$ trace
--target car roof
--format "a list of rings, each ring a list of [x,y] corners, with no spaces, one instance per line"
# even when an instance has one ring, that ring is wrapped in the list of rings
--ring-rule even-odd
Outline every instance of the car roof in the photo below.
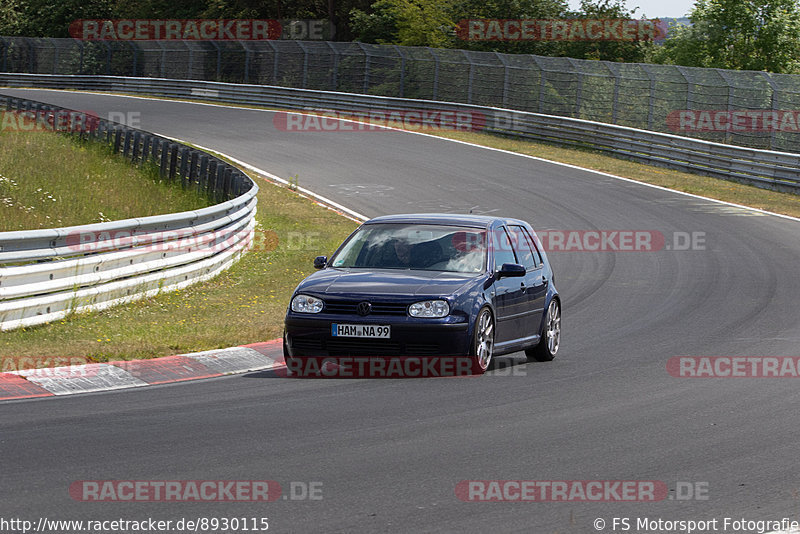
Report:
[[[496,222],[506,224],[528,224],[523,221],[515,219],[481,215],[444,213],[418,213],[414,214],[398,214],[381,216],[368,220],[363,224],[384,223],[406,223],[421,224],[450,225],[474,227],[487,228]]]

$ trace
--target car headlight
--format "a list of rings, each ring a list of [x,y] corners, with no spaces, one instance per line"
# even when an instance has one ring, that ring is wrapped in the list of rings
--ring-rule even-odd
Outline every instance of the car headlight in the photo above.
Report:
[[[302,313],[318,313],[322,311],[324,304],[322,300],[311,296],[301,294],[294,297],[291,302],[291,307],[292,311]]]
[[[408,311],[409,315],[413,317],[444,317],[448,315],[450,311],[449,304],[444,300],[429,300],[415,303],[409,306]]]

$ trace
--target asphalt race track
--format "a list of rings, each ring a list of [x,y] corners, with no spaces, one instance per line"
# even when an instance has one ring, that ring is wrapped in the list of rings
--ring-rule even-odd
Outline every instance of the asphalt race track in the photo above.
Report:
[[[595,532],[594,519],[603,518],[610,533],[614,517],[682,520],[799,518],[800,464],[797,460],[800,395],[795,378],[686,379],[669,376],[666,363],[674,356],[800,356],[800,223],[537,160],[403,132],[288,132],[276,130],[271,112],[89,94],[4,89],[0,92],[106,115],[110,111],[139,113],[141,128],[217,150],[282,177],[299,176],[299,184],[365,215],[438,211],[500,214],[529,220],[537,230],[628,230],[661,232],[670,250],[639,252],[550,252],[564,309],[562,347],[552,363],[526,363],[521,354],[497,360],[497,368],[480,378],[397,380],[299,380],[258,373],[138,390],[8,403],[0,405],[0,452],[3,464],[0,497],[3,517],[66,519],[171,519],[207,517],[269,517],[270,532]],[[69,484],[81,480],[277,480],[286,490],[292,482],[322,482],[322,500],[281,499],[270,503],[194,503],[78,502],[69,497]],[[657,480],[670,487],[670,498],[657,502],[462,503],[454,492],[461,480]],[[703,236],[697,250],[674,250],[674,233]],[[702,490],[701,499],[673,499],[685,483]]]

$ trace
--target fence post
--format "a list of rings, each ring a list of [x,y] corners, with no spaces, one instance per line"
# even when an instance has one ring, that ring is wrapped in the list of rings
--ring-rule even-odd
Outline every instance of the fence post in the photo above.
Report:
[[[162,178],[167,178],[169,175],[169,152],[170,142],[165,139],[161,139],[160,146],[160,174]]]
[[[497,52],[493,52],[499,61],[503,64],[504,72],[504,76],[502,98],[502,107],[507,108],[508,106],[509,79],[510,78],[509,65],[503,54]]]
[[[770,73],[762,72],[762,74],[769,84],[771,89],[771,103],[772,111],[778,111],[780,89]],[[770,130],[769,145],[769,150],[778,150],[775,146],[775,138],[776,132],[774,128]],[[792,150],[797,150],[797,147],[792,147]],[[784,150],[788,150],[785,147]]]
[[[168,150],[170,154],[169,161],[169,172],[168,177],[172,182],[175,178],[178,170],[177,168],[178,164],[179,145],[173,142],[169,142],[168,146]]]
[[[404,88],[405,82],[406,58],[401,49],[398,45],[393,45],[396,52],[397,52],[401,59],[400,76],[399,97],[403,98],[405,94]]]
[[[83,70],[84,60],[84,52],[85,46],[83,42],[81,41],[77,41],[77,43],[79,47],[79,65],[78,74],[81,75],[85,72]],[[135,72],[134,75],[135,77]]]
[[[619,100],[620,76],[618,66],[612,62],[608,61],[603,61],[603,63],[608,69],[614,79],[614,86],[612,104],[612,124],[618,124],[618,104]]]
[[[365,48],[363,43],[359,42],[357,43],[364,54],[365,58],[364,73],[364,80],[362,92],[364,94],[368,94],[369,83],[370,73],[370,64],[371,56],[367,52]]]
[[[435,51],[429,47],[425,47],[434,59],[434,76],[432,92],[432,99],[437,101],[438,97],[439,68],[439,58]]]
[[[166,50],[159,40],[154,41],[158,46],[161,51],[161,55],[159,71],[159,77],[164,78],[166,77],[165,72]]]
[[[308,89],[308,51],[302,41],[297,41],[298,46],[300,47],[304,55],[303,60],[302,89]]]
[[[547,72],[544,67],[539,61],[538,56],[532,56],[533,59],[540,71],[540,79],[538,99],[537,112],[542,114],[544,111],[544,96],[546,88],[547,79],[546,72]]]
[[[205,153],[201,153],[200,158],[198,174],[197,178],[198,180],[198,191],[203,192],[207,192],[208,182],[208,168],[209,158]]]
[[[180,163],[178,174],[181,180],[181,184],[184,189],[188,188],[189,184],[189,161],[190,147],[181,147],[179,151]]]
[[[142,141],[141,164],[144,165],[147,161],[149,157],[149,153],[152,142],[153,141],[152,136],[144,132]]]
[[[648,110],[648,130],[653,130],[654,115],[655,101],[656,81],[655,77],[646,64],[641,64],[641,66],[647,75],[650,81],[649,95]]]
[[[137,76],[138,52],[138,47],[134,43],[129,41],[128,43],[131,48],[133,52],[132,76],[135,77]]]
[[[125,134],[123,141],[123,149],[122,154],[126,157],[130,157],[129,153],[131,149],[132,134],[131,130],[124,129]]]
[[[0,47],[2,47],[2,72],[8,72],[7,66],[8,46],[7,42],[4,38],[0,37]],[[82,60],[82,55],[81,58]]]
[[[574,118],[581,118],[581,113],[580,113],[582,101],[582,93],[584,74],[581,69],[579,63],[577,63],[575,59],[571,58],[566,58],[569,62],[572,67],[573,71],[577,74],[578,80],[576,91],[575,109],[573,113]]]
[[[244,82],[245,84],[249,83],[249,75],[251,60],[251,51],[248,45],[247,41],[237,41],[241,45],[245,52]]]
[[[468,79],[467,98],[467,104],[472,104],[473,83],[474,73],[474,66],[470,56],[469,57],[468,51],[462,49],[461,51],[466,58],[469,63]]]
[[[194,56],[193,49],[187,42],[183,43],[186,48],[188,52],[188,56],[187,75],[187,79],[192,79],[192,73]]]
[[[106,49],[106,53],[105,72],[106,75],[111,75],[111,70],[112,54],[110,44],[106,41],[102,41]]]
[[[140,149],[139,151],[141,140],[141,136],[140,132],[136,131],[135,130],[133,138],[133,146],[131,158],[132,163],[137,164],[139,156]]]
[[[675,65],[676,69],[679,71],[686,81],[687,85],[686,102],[686,110],[694,110],[693,98],[694,92],[694,84],[691,80],[689,75],[687,75],[687,70],[685,67]]]
[[[216,68],[215,81],[220,81],[221,73],[221,50],[218,44],[213,40],[209,41],[214,47],[217,55]]]
[[[723,69],[716,68],[714,69],[717,73],[725,82],[727,86],[727,104],[726,108],[728,112],[729,121],[733,110],[733,86],[730,80],[727,75]],[[725,133],[725,143],[731,144],[732,138],[731,130],[728,128]]]
[[[277,80],[278,75],[279,53],[277,46],[273,42],[272,40],[268,40],[267,43],[272,48],[273,52],[273,66],[272,81],[272,85],[278,85]]]
[[[53,64],[51,73],[54,75],[57,74],[57,67],[59,59],[60,51],[58,44],[54,42],[53,38],[47,38],[54,50]]]
[[[198,151],[192,150],[190,159],[189,163],[188,180],[189,186],[196,190],[199,189],[197,182],[197,166],[199,155]]]
[[[332,86],[330,90],[336,91],[338,88],[338,79],[339,57],[339,52],[336,48],[330,41],[326,41],[326,42],[333,53],[333,57]]]

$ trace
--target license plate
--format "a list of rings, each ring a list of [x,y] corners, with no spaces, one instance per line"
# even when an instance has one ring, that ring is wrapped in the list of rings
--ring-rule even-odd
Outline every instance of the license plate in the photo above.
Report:
[[[335,337],[348,337],[371,338],[390,338],[390,326],[386,325],[371,325],[349,324],[337,324],[332,324],[331,334]]]

